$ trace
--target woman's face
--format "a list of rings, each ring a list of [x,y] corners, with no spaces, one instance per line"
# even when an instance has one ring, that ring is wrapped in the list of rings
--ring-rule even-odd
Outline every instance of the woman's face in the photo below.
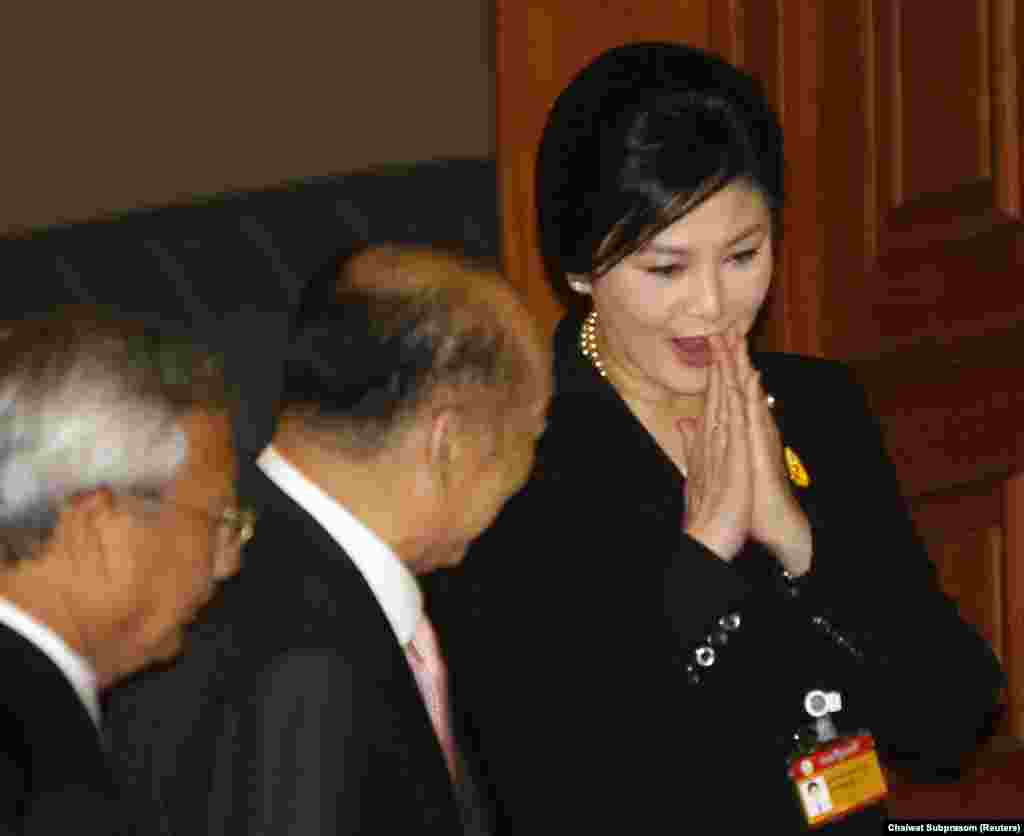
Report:
[[[701,396],[705,392],[712,357],[707,337],[716,334],[748,334],[768,291],[773,265],[771,214],[761,192],[742,182],[731,183],[657,235],[649,244],[631,254],[593,282],[592,296],[599,319],[599,349],[610,379],[628,395],[650,400],[682,396]]]

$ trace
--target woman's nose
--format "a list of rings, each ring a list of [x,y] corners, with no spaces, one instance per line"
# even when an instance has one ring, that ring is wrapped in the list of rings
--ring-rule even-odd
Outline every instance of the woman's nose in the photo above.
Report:
[[[710,265],[701,269],[696,276],[697,280],[690,285],[685,307],[688,315],[706,319],[717,320],[721,316],[723,304],[723,293],[718,267]]]

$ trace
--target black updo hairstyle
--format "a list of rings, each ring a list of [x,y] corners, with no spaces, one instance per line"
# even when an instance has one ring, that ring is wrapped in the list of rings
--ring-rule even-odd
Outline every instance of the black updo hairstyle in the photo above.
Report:
[[[670,43],[636,43],[610,49],[582,70],[559,96],[548,116],[535,169],[540,246],[550,280],[558,293],[566,295],[566,274],[600,276],[723,187],[739,179],[753,186],[765,197],[776,227],[784,196],[782,131],[758,81],[716,55],[689,46]]]

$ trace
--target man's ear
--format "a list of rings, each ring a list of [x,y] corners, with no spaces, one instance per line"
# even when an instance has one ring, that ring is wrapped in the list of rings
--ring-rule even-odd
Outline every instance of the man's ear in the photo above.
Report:
[[[429,465],[432,471],[438,474],[443,484],[447,484],[450,468],[457,451],[456,427],[457,419],[453,409],[449,407],[437,411],[432,417],[428,443],[428,451]]]

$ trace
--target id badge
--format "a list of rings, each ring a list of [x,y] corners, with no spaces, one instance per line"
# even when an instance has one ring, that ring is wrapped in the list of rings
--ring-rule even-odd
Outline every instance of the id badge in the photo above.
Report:
[[[887,796],[887,788],[872,735],[866,731],[856,735],[831,739],[795,759],[789,767],[789,774],[809,828],[815,829],[829,822],[879,802]]]

